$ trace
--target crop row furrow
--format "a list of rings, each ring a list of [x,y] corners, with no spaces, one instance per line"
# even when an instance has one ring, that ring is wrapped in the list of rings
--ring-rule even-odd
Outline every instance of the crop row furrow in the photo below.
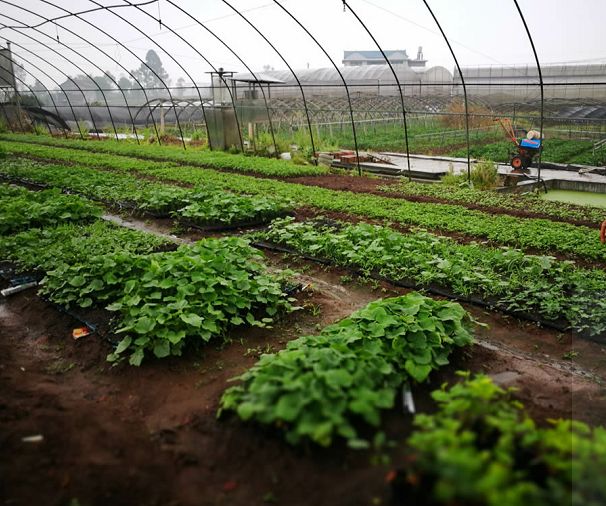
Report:
[[[80,166],[49,164],[43,164],[25,159],[17,159],[5,162],[0,169],[0,174],[8,179],[30,181],[68,190],[128,211],[138,211],[158,216],[172,216],[188,224],[199,226],[226,225],[237,225],[241,223],[261,223],[279,215],[285,214],[290,208],[290,203],[283,199],[266,197],[258,195],[252,196],[240,195],[207,186],[203,188],[189,189],[143,180],[128,173],[102,171]]]
[[[143,167],[137,172],[160,180],[202,186],[208,186],[238,193],[270,195],[292,201],[302,206],[309,206],[328,211],[343,212],[372,219],[387,220],[401,224],[445,232],[461,233],[471,238],[486,239],[498,244],[564,254],[589,259],[606,261],[606,251],[597,239],[597,232],[591,228],[541,219],[519,218],[503,215],[494,215],[457,205],[409,202],[405,200],[308,186],[280,181],[219,172],[211,169],[201,169],[194,167],[179,166],[156,168]],[[48,148],[48,157],[69,159],[69,154],[63,153],[59,155],[53,152],[53,148]],[[120,169],[120,164],[108,161],[103,166]],[[7,150],[11,151],[16,143],[8,143]]]
[[[326,174],[329,170],[324,167],[309,165],[297,165],[289,161],[227,153],[220,151],[212,151],[194,148],[186,150],[172,146],[155,146],[147,144],[140,145],[124,142],[99,142],[26,135],[2,134],[0,140],[5,140],[56,147],[64,147],[105,154],[122,155],[173,164],[184,164],[202,167],[210,167],[220,170],[230,170],[247,173],[254,173],[269,176],[294,177]]]
[[[564,321],[574,331],[592,336],[602,336],[606,331],[606,275],[605,271],[576,268],[572,262],[559,261],[547,256],[526,255],[522,251],[504,248],[492,248],[476,245],[461,245],[448,238],[438,237],[425,232],[403,234],[388,228],[365,224],[327,223],[323,221],[311,222],[295,222],[289,218],[274,221],[267,231],[257,233],[256,237],[268,242],[286,246],[299,253],[329,260],[337,265],[354,268],[368,274],[375,273],[395,281],[405,280],[419,287],[437,286],[446,288],[458,296],[467,297],[473,296],[510,311],[540,316],[544,322]]]

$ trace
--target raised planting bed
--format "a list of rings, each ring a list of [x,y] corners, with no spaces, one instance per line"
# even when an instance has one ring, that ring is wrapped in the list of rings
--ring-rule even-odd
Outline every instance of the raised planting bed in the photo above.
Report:
[[[606,485],[601,475],[606,466],[606,429],[592,428],[583,423],[569,420],[550,420],[546,426],[539,426],[528,416],[520,402],[515,399],[515,391],[503,389],[494,384],[488,376],[480,375],[472,378],[465,374],[466,380],[448,388],[444,386],[432,394],[439,408],[435,414],[418,414],[414,421],[415,429],[407,441],[408,466],[388,473],[388,480],[392,486],[394,503],[400,505],[411,504],[430,505],[476,504],[489,506],[520,505],[547,506],[557,505],[598,506],[606,502]]]
[[[84,223],[94,221],[102,215],[102,208],[80,197],[61,194],[59,190],[52,189],[35,192],[26,189],[0,183],[0,235],[6,235],[30,228],[37,228],[71,222],[78,223]]]
[[[516,194],[501,193],[491,190],[479,190],[464,186],[437,184],[428,184],[404,181],[398,183],[381,186],[380,190],[390,194],[399,193],[404,196],[427,197],[441,201],[469,205],[475,208],[479,206],[489,209],[500,209],[518,212],[539,214],[556,219],[567,220],[598,224],[603,221],[605,213],[603,208],[554,202],[542,199],[538,194],[531,193],[522,195]]]
[[[292,209],[292,203],[284,198],[272,197],[239,195],[210,187],[189,189],[143,180],[130,175],[68,165],[46,164],[25,159],[17,159],[6,163],[0,170],[0,176],[9,181],[22,184],[42,184],[62,189],[67,192],[73,192],[102,203],[112,208],[136,214],[146,214],[156,217],[166,217],[171,216],[184,224],[207,229],[267,223],[273,218],[287,214]]]
[[[236,238],[207,239],[191,245],[184,245],[173,251],[141,255],[122,253],[92,256],[84,262],[71,262],[57,263],[53,269],[48,271],[42,283],[41,293],[55,303],[68,308],[84,308],[107,305],[107,309],[118,314],[113,329],[117,335],[124,335],[108,359],[114,361],[127,357],[131,365],[140,365],[146,354],[152,354],[159,358],[181,354],[185,344],[203,343],[223,336],[227,328],[243,325],[263,327],[271,324],[278,315],[291,310],[290,299],[284,290],[287,283],[285,275],[278,272],[269,273],[263,262],[263,257],[244,240]]]
[[[526,255],[522,251],[503,248],[490,248],[476,244],[462,245],[452,240],[423,232],[404,234],[388,228],[365,224],[348,224],[323,220],[312,222],[297,222],[287,218],[273,222],[267,231],[256,234],[257,239],[273,244],[284,246],[292,252],[355,269],[364,275],[374,275],[398,284],[427,289],[436,293],[497,308],[564,330],[568,328],[594,339],[603,339],[606,328],[606,303],[602,303],[606,290],[606,275],[604,271],[578,268],[571,262],[559,261],[547,256]]]
[[[279,428],[289,443],[295,444],[308,440],[327,447],[338,437],[346,439],[351,448],[367,448],[371,444],[360,436],[359,425],[379,426],[382,411],[392,408],[402,384],[425,382],[432,371],[448,364],[448,358],[455,348],[472,344],[471,325],[473,321],[459,304],[434,300],[416,293],[404,296],[376,301],[337,323],[324,328],[319,335],[301,337],[288,343],[286,349],[274,354],[263,355],[258,363],[238,378],[242,384],[229,388],[222,397],[220,413],[233,410],[241,419]]]
[[[201,167],[210,167],[220,170],[227,170],[271,176],[293,177],[307,175],[317,175],[329,173],[328,168],[312,165],[297,165],[289,161],[234,154],[218,151],[211,151],[195,148],[186,150],[169,146],[137,145],[133,143],[117,142],[98,142],[23,135],[1,134],[0,139],[19,142],[85,150],[94,152],[128,156],[173,163],[177,163]]]
[[[160,169],[140,169],[140,174],[164,180],[198,186],[208,186],[238,193],[269,195],[291,201],[300,206],[311,206],[329,211],[342,212],[365,218],[389,220],[406,226],[417,226],[448,233],[463,234],[470,238],[487,239],[494,243],[549,252],[581,258],[606,262],[606,249],[596,240],[597,232],[594,228],[550,221],[545,219],[520,218],[512,216],[500,215],[469,209],[460,205],[410,202],[399,198],[390,198],[344,191],[339,191],[235,174],[228,174],[210,170],[203,170],[192,167],[172,167]],[[67,160],[69,155],[60,155]]]

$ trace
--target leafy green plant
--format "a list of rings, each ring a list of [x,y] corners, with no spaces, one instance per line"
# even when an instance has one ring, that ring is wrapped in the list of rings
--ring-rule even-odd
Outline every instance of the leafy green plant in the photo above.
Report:
[[[424,382],[432,371],[447,364],[449,356],[455,348],[469,345],[472,341],[470,330],[471,318],[459,304],[431,299],[413,292],[405,296],[373,302],[349,317],[325,328],[319,336],[304,336],[288,343],[287,348],[275,354],[266,354],[250,369],[238,378],[242,384],[227,389],[221,400],[221,411],[235,411],[241,419],[279,427],[289,442],[295,444],[307,439],[328,447],[337,436],[347,439],[350,446],[359,448],[368,446],[368,442],[360,438],[358,426],[362,424],[378,427],[382,410],[393,407],[397,389],[406,381]]]
[[[147,265],[147,257],[133,254],[128,252],[120,252],[111,254],[91,256],[85,263],[60,263],[52,270],[47,273],[41,284],[40,293],[47,296],[52,301],[64,307],[77,307],[86,308],[104,302],[113,302],[121,295],[127,281],[138,278]]]
[[[472,187],[481,190],[486,190],[494,188],[499,185],[499,177],[495,163],[487,160],[482,160],[473,164],[471,168],[470,177]],[[449,169],[447,174],[442,177],[442,184],[449,186],[462,186],[467,184],[468,178],[465,172],[455,174],[452,164],[449,164]]]
[[[118,299],[107,308],[120,314],[120,327],[117,332],[126,335],[109,358],[112,362],[128,355],[130,365],[140,365],[146,353],[152,353],[158,358],[181,354],[186,342],[202,343],[223,335],[228,328],[245,324],[263,327],[270,325],[278,314],[292,309],[291,302],[282,289],[284,275],[268,273],[262,261],[262,256],[243,239],[231,237],[222,239],[207,239],[190,246],[181,246],[177,251],[148,256],[141,264],[137,263],[137,275],[125,281]]]
[[[64,195],[58,190],[46,190],[39,192],[32,192],[25,190],[20,190],[4,185],[0,185],[0,235],[10,234],[28,228],[51,226],[68,222],[90,222],[101,216],[103,210],[98,206],[80,197],[71,195]]]
[[[215,192],[213,193],[197,193],[191,196],[190,204],[172,214],[190,222],[198,225],[213,224],[228,224],[251,222],[265,222],[290,210],[292,204],[288,201],[262,196],[253,196],[245,197],[225,192]]]
[[[268,195],[292,201],[297,205],[311,206],[330,211],[342,212],[373,219],[387,219],[401,224],[418,226],[441,231],[461,233],[471,237],[487,239],[499,244],[550,252],[558,252],[585,258],[606,261],[606,249],[595,239],[596,231],[592,228],[554,222],[544,219],[534,219],[492,214],[455,205],[409,202],[404,200],[296,184],[279,181],[218,172],[210,169],[198,169],[194,167],[170,167],[149,169],[143,168],[138,173],[169,181],[204,186],[211,185],[218,189],[239,193]],[[61,156],[68,160],[69,153],[78,151],[66,149]],[[24,143],[6,143],[12,150],[15,145],[23,147]],[[0,173],[5,170],[0,166]]]
[[[155,235],[128,229],[103,221],[99,221],[87,226],[70,224],[40,229],[31,229],[10,236],[0,237],[0,258],[12,262],[22,271],[32,271],[47,272],[57,268],[61,265],[87,264],[90,258],[116,253],[121,251],[131,254],[148,253],[168,245],[168,241]]]
[[[502,248],[490,248],[474,244],[462,245],[448,238],[439,237],[425,232],[403,234],[388,228],[361,223],[356,225],[341,223],[328,224],[320,220],[316,222],[294,222],[292,217],[274,221],[267,231],[258,233],[259,239],[286,246],[300,253],[330,260],[337,265],[354,268],[366,275],[374,274],[397,281],[413,282],[419,286],[435,286],[450,289],[454,294],[466,297],[475,296],[495,306],[525,313],[538,314],[545,320],[565,319],[575,331],[601,336],[606,330],[606,304],[603,300],[606,293],[606,276],[603,271],[576,268],[572,262],[559,261],[547,256],[526,255],[522,251]]]
[[[408,468],[401,471],[402,479],[395,482],[400,497],[406,497],[406,501],[436,504],[474,504],[490,506],[551,505],[598,506],[606,501],[606,486],[600,475],[606,467],[606,430],[602,428],[591,429],[581,422],[565,420],[551,421],[551,427],[538,428],[525,412],[522,405],[514,399],[512,390],[504,390],[495,385],[488,376],[479,375],[471,379],[467,373],[464,382],[434,392],[433,396],[439,407],[435,414],[420,414],[415,417],[415,430],[408,440],[410,455]]]

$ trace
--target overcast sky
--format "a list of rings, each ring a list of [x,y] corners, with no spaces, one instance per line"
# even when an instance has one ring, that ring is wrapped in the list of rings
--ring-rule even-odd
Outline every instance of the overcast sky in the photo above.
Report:
[[[138,67],[148,49],[156,49],[174,83],[179,76],[187,79],[186,70],[196,82],[207,82],[206,72],[212,70],[202,56],[215,66],[243,72],[246,68],[217,40],[167,0],[160,0],[141,7],[144,12],[132,6],[116,8],[115,12],[127,18],[135,27],[130,26],[107,10],[82,15],[90,24],[74,18],[66,18],[39,26],[37,31],[30,29],[0,29],[0,46],[7,40],[12,41],[15,55],[49,87],[54,86],[51,78],[60,82],[66,79],[63,73],[74,76],[84,71],[99,75],[99,68],[106,69],[118,76]],[[450,41],[462,66],[516,64],[534,64],[533,54],[513,0],[428,0]],[[606,0],[518,0],[533,35],[541,63],[571,62],[606,63],[606,38],[603,33],[606,16]],[[422,46],[429,66],[442,65],[452,71],[454,64],[446,45],[422,0],[347,0],[384,49],[406,49],[411,58],[416,56],[418,46]],[[350,11],[344,12],[341,0],[279,0],[323,45],[339,66],[345,50],[373,50],[377,48]],[[286,64],[250,26],[221,0],[171,0],[224,40],[256,72],[266,65],[285,70]],[[304,32],[271,0],[230,0],[231,5],[239,11],[270,40],[294,69],[328,67],[331,63]],[[80,12],[98,6],[88,0],[52,0],[56,7],[40,0],[0,0],[0,22],[4,25],[32,25],[44,21],[37,13],[49,18],[64,15],[66,10]],[[126,0],[96,0],[103,6],[127,5]],[[122,47],[94,27],[102,28],[127,47]],[[70,51],[68,47],[75,49],[92,63]],[[104,50],[108,57],[92,47],[91,43]],[[164,24],[162,29],[156,20],[159,14]],[[187,43],[169,31],[167,27],[177,32]],[[66,29],[77,32],[83,39],[70,34]],[[32,38],[51,46],[44,47]]]

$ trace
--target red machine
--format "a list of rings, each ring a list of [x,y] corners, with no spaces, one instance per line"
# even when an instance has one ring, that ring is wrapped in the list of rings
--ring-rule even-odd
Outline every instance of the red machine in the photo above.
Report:
[[[532,139],[524,138],[517,140],[516,133],[509,118],[496,118],[495,121],[498,121],[508,137],[517,148],[511,155],[509,163],[513,168],[515,172],[525,172],[526,170],[532,163],[533,158],[542,150],[542,143],[541,139]]]

